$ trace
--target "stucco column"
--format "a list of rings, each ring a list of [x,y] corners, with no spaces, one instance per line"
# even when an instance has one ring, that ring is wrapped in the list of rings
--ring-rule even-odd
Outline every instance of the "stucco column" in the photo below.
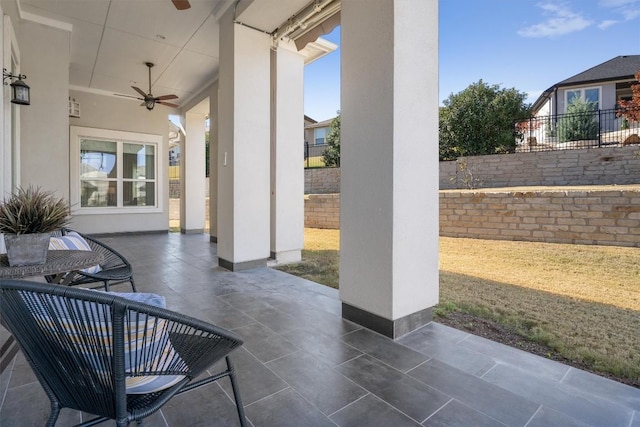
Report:
[[[270,249],[270,69],[270,35],[233,23],[233,7],[220,19],[220,60],[218,106],[218,255],[220,266],[232,270],[236,270],[266,265]]]
[[[181,169],[180,229],[182,233],[188,234],[203,233],[205,224],[205,119],[205,115],[198,113],[187,112],[185,123],[186,136],[182,147],[181,158]]]
[[[341,186],[341,221],[340,297],[343,303],[343,317],[394,338],[405,334],[431,321],[431,309],[438,300],[438,0],[342,0]]]
[[[272,87],[271,130],[271,238],[270,246],[271,256],[279,263],[296,262],[301,260],[301,252],[304,242],[304,180],[303,157],[304,123],[302,119],[303,105],[303,83],[304,57],[298,53],[294,43],[280,41],[277,50],[271,52],[271,83]]]
[[[210,241],[217,242],[217,227],[218,191],[218,100],[218,81],[212,85],[209,97],[209,109],[210,107],[209,122],[209,215]]]

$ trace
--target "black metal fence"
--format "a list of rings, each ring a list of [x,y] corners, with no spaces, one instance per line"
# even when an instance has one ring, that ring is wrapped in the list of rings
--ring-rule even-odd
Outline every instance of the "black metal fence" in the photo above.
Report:
[[[304,168],[321,168],[326,167],[323,158],[323,152],[330,146],[327,144],[310,144],[305,141],[304,144]]]
[[[609,146],[618,146],[626,144],[637,143],[637,139],[640,134],[640,123],[627,120],[622,110],[616,109],[596,110],[586,113],[538,116],[515,124],[516,139],[516,152],[529,152],[574,149]],[[633,110],[629,109],[625,111],[640,110],[637,108]]]

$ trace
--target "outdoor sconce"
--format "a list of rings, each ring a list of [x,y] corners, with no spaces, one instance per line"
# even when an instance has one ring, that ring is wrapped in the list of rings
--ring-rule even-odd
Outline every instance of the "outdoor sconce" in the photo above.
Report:
[[[30,105],[30,87],[21,79],[26,79],[27,76],[22,74],[14,75],[10,73],[5,69],[3,69],[3,85],[10,85],[12,88],[13,96],[11,100],[11,103],[23,105]],[[9,84],[5,80],[17,79],[16,81]]]

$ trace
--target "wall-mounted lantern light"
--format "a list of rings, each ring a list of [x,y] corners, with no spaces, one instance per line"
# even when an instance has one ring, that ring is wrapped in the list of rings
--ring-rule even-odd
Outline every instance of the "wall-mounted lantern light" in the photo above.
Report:
[[[30,87],[22,81],[28,76],[19,74],[18,75],[14,75],[10,73],[5,69],[3,69],[3,84],[12,86],[12,97],[11,102],[15,104],[26,105],[30,105]],[[18,79],[15,82],[9,83],[4,80]]]

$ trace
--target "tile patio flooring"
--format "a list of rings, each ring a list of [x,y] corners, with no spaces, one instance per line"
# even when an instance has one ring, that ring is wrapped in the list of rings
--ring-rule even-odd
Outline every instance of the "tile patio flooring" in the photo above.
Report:
[[[315,426],[605,426],[640,427],[640,390],[435,323],[430,324],[394,342],[342,319],[337,291],[269,268],[233,273],[216,268],[216,246],[204,235],[163,234],[104,238],[105,242],[123,253],[133,264],[139,290],[164,294],[171,309],[210,321],[236,332],[244,338],[246,345],[232,355],[240,376],[240,389],[250,424],[256,427]],[[236,414],[229,397],[230,387],[226,378],[222,383],[198,389],[173,399],[163,410],[147,419],[146,426],[237,426]],[[0,377],[0,427],[43,425],[48,415],[48,400],[20,354]],[[82,414],[63,409],[57,425],[64,426],[80,422]]]

